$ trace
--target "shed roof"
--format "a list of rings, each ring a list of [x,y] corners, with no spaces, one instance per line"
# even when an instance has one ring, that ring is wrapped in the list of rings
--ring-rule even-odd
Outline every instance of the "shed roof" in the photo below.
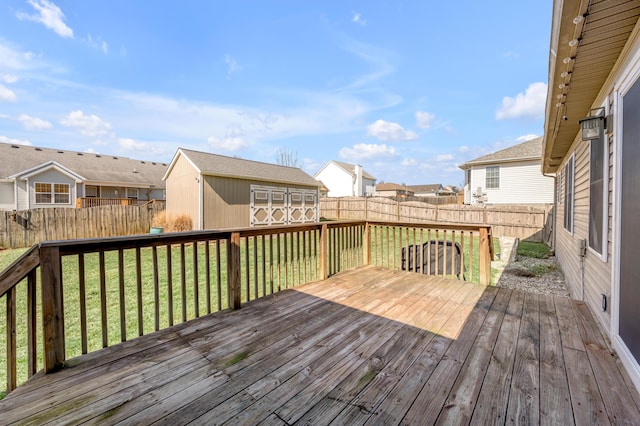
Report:
[[[375,191],[404,191],[413,192],[413,190],[407,186],[394,183],[383,183],[376,185],[375,189],[377,190]]]
[[[235,178],[286,183],[291,183],[300,185],[318,187],[322,184],[299,168],[284,166],[232,157],[209,153],[179,148],[170,166],[165,175],[164,180],[170,174],[173,164],[180,155],[184,155],[202,175],[222,176]]]
[[[477,158],[464,163],[459,166],[462,169],[466,169],[473,165],[482,164],[502,163],[541,159],[542,155],[542,137],[538,137],[519,144]]]
[[[105,154],[99,154],[12,144],[0,143],[0,179],[6,179],[14,176],[18,177],[26,172],[35,170],[40,166],[57,164],[78,175],[86,182],[110,183],[114,185],[125,185],[164,188],[163,176],[167,168],[167,163],[136,160],[125,157]]]
[[[408,188],[413,191],[417,193],[422,192],[427,192],[431,193],[432,192],[434,193],[442,189],[444,187],[440,184],[427,184],[425,185],[409,185]]]

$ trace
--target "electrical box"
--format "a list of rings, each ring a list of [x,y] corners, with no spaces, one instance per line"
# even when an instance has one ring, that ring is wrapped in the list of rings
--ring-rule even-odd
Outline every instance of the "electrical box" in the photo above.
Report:
[[[580,239],[578,242],[578,254],[580,257],[584,257],[586,256],[587,244],[587,240],[585,239]]]

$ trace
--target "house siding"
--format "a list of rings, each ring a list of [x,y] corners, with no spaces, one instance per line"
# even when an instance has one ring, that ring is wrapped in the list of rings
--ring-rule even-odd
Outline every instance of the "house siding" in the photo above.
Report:
[[[0,182],[0,210],[12,210],[16,208],[15,203],[14,182]]]
[[[77,196],[76,184],[75,180],[53,169],[50,169],[29,178],[28,184],[29,188],[28,193],[29,203],[29,207],[24,207],[27,208],[62,207],[75,208],[75,200]],[[61,204],[53,204],[49,203],[41,204],[36,203],[36,199],[35,184],[37,183],[68,184],[70,189],[69,199],[69,203]]]
[[[481,187],[487,204],[541,204],[554,203],[554,178],[542,175],[540,168],[540,160],[526,162],[479,165],[471,166],[471,181],[469,187],[470,192],[468,200],[473,204],[477,204],[477,197],[472,196]],[[499,188],[492,189],[486,188],[486,166],[500,166],[500,179]]]
[[[589,142],[576,139],[570,153],[575,153],[574,226],[572,235],[563,227],[564,215],[564,201],[557,205],[556,212],[556,223],[560,224],[556,237],[556,256],[563,272],[571,297],[583,301],[589,305],[595,316],[606,330],[611,330],[611,309],[603,311],[601,306],[603,293],[611,301],[612,289],[612,267],[611,263],[613,242],[613,207],[612,203],[613,173],[613,166],[612,147],[610,143],[610,162],[607,180],[609,184],[608,223],[607,250],[606,261],[596,252],[588,248],[583,259],[578,254],[580,240],[589,240],[589,192],[590,166],[589,162],[590,148]],[[569,154],[558,170],[563,170],[567,160],[571,154]],[[562,193],[560,199],[564,200],[564,185],[562,185]]]
[[[336,197],[353,196],[353,181],[352,176],[347,173],[344,169],[333,163],[329,163],[316,177],[316,179],[322,182],[327,188],[329,190],[327,195],[330,197]],[[367,179],[363,179],[364,182]]]
[[[193,229],[200,230],[199,194],[200,192],[199,173],[187,159],[181,154],[176,160],[172,170],[166,181],[166,210],[168,215],[186,215],[191,218]]]

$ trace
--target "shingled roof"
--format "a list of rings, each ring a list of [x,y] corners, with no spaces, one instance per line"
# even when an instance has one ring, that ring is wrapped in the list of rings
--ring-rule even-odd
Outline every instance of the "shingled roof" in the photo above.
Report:
[[[171,164],[164,177],[166,179],[175,161],[179,155],[183,155],[204,175],[221,176],[270,182],[289,183],[317,187],[322,186],[319,182],[299,168],[284,166],[209,153],[179,148]]]
[[[79,176],[86,182],[99,182],[103,184],[126,185],[164,188],[163,176],[167,168],[167,163],[136,160],[120,156],[73,151],[12,144],[0,143],[0,179],[11,179],[19,176],[25,172],[49,164],[57,164]]]
[[[485,155],[465,163],[459,166],[462,169],[466,169],[474,165],[498,163],[521,161],[541,159],[542,157],[542,136],[511,147]]]

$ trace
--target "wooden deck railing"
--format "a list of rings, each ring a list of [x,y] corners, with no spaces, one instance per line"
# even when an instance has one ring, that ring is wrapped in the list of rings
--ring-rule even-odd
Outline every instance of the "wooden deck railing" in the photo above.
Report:
[[[46,373],[60,369],[72,358],[217,311],[239,309],[243,303],[309,282],[326,279],[330,275],[365,264],[376,264],[387,268],[402,269],[400,254],[404,248],[406,253],[434,240],[450,241],[461,246],[463,275],[458,278],[489,284],[490,278],[490,262],[492,255],[490,228],[482,226],[451,226],[380,222],[346,221],[272,227],[177,233],[63,241],[50,241],[34,246],[0,274],[0,298],[6,297],[6,332],[6,355],[0,358],[0,369],[6,369],[7,392],[37,372],[39,364]],[[439,271],[414,267],[417,272],[446,275],[446,267]],[[444,257],[444,265],[454,260]]]
[[[164,200],[143,200],[127,198],[110,198],[88,197],[77,197],[76,200],[76,208],[85,208],[102,206],[115,205],[121,205],[125,206],[132,205],[143,205],[149,203],[153,203],[160,202],[164,203]]]

